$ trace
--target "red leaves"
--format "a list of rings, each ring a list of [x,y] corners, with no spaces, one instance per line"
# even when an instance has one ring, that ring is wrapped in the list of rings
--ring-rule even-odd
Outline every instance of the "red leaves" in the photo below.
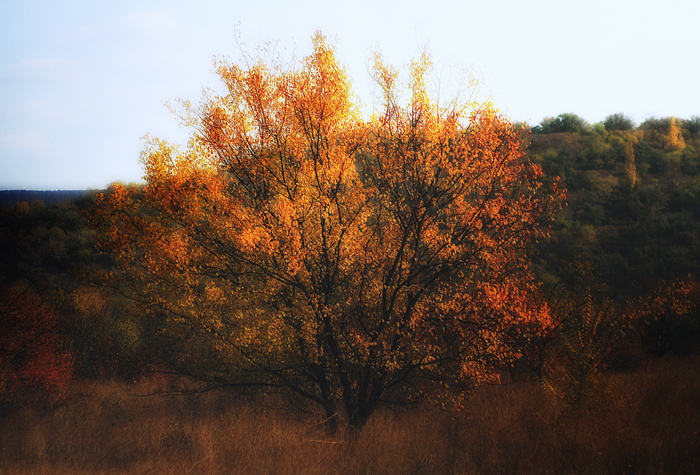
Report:
[[[56,395],[64,391],[71,380],[73,368],[73,358],[71,353],[65,346],[66,341],[60,332],[60,321],[53,311],[42,302],[40,298],[29,290],[18,287],[3,289],[0,299],[0,395],[3,399],[33,393],[42,397]]]

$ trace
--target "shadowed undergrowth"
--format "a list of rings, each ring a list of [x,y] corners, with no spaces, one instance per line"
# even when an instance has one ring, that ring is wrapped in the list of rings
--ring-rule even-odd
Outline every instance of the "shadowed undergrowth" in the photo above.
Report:
[[[700,369],[697,358],[680,361],[662,361],[636,372],[606,376],[605,392],[577,408],[567,408],[543,384],[523,383],[500,387],[482,387],[468,400],[464,412],[456,414],[431,410],[380,411],[359,433],[328,437],[319,418],[298,413],[267,402],[229,402],[220,394],[138,397],[113,384],[83,385],[68,400],[50,407],[20,409],[3,421],[0,430],[0,473],[72,474],[355,474],[588,473],[643,474],[700,473]]]

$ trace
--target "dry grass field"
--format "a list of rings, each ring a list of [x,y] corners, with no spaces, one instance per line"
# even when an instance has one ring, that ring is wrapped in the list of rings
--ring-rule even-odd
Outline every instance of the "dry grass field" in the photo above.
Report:
[[[267,402],[230,401],[219,394],[138,397],[132,394],[149,388],[102,384],[76,386],[74,394],[62,403],[42,408],[23,407],[0,422],[0,474],[59,474],[247,474],[374,474],[681,474],[700,473],[700,360],[694,359],[659,361],[631,373],[607,375],[599,397],[578,408],[568,408],[542,383],[522,383],[497,387],[483,387],[474,392],[463,412],[456,414],[427,409],[385,410],[375,415],[361,432],[328,436],[319,420]]]

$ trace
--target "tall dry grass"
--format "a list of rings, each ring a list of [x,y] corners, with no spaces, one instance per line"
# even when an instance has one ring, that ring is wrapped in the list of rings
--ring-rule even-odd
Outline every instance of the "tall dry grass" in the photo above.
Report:
[[[567,408],[544,384],[522,383],[501,387],[482,387],[473,394],[463,412],[457,415],[425,408],[399,411],[385,410],[375,415],[359,433],[345,433],[329,438],[318,418],[305,416],[269,403],[231,402],[220,394],[140,397],[132,395],[134,388],[103,384],[78,386],[73,396],[59,405],[41,408],[24,407],[0,422],[0,473],[5,474],[284,474],[565,474],[653,474],[700,473],[700,360],[692,359],[680,361],[662,361],[632,373],[608,375],[604,389],[597,398],[575,408]]]

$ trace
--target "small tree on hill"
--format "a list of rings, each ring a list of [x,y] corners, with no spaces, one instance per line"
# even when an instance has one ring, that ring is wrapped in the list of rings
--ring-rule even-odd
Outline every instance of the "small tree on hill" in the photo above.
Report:
[[[615,113],[607,116],[603,122],[604,127],[608,131],[625,131],[634,129],[635,127],[634,121],[632,119],[621,113]]]
[[[363,121],[351,99],[349,81],[321,34],[314,37],[314,50],[297,69],[259,62],[245,69],[224,63],[217,70],[229,93],[208,99],[188,117],[194,132],[186,152],[156,139],[143,154],[147,183],[142,192],[116,187],[96,208],[93,223],[100,232],[102,248],[111,252],[124,266],[112,283],[146,305],[167,362],[179,371],[211,385],[247,385],[284,390],[320,405],[330,419],[340,413],[355,427],[362,426],[381,403],[413,402],[423,397],[455,396],[488,373],[522,357],[521,347],[550,324],[549,309],[543,304],[523,252],[558,208],[561,193],[556,186],[543,183],[541,169],[523,158],[519,135],[510,123],[490,110],[477,108],[466,116],[464,103],[441,108],[431,99],[424,79],[430,62],[424,57],[410,65],[408,104],[399,103],[398,72],[376,59],[376,79],[385,97],[381,114]]]
[[[591,125],[578,115],[571,113],[564,113],[554,118],[550,117],[544,118],[540,124],[532,129],[534,133],[548,134],[555,133],[578,133],[582,134],[591,131]]]

